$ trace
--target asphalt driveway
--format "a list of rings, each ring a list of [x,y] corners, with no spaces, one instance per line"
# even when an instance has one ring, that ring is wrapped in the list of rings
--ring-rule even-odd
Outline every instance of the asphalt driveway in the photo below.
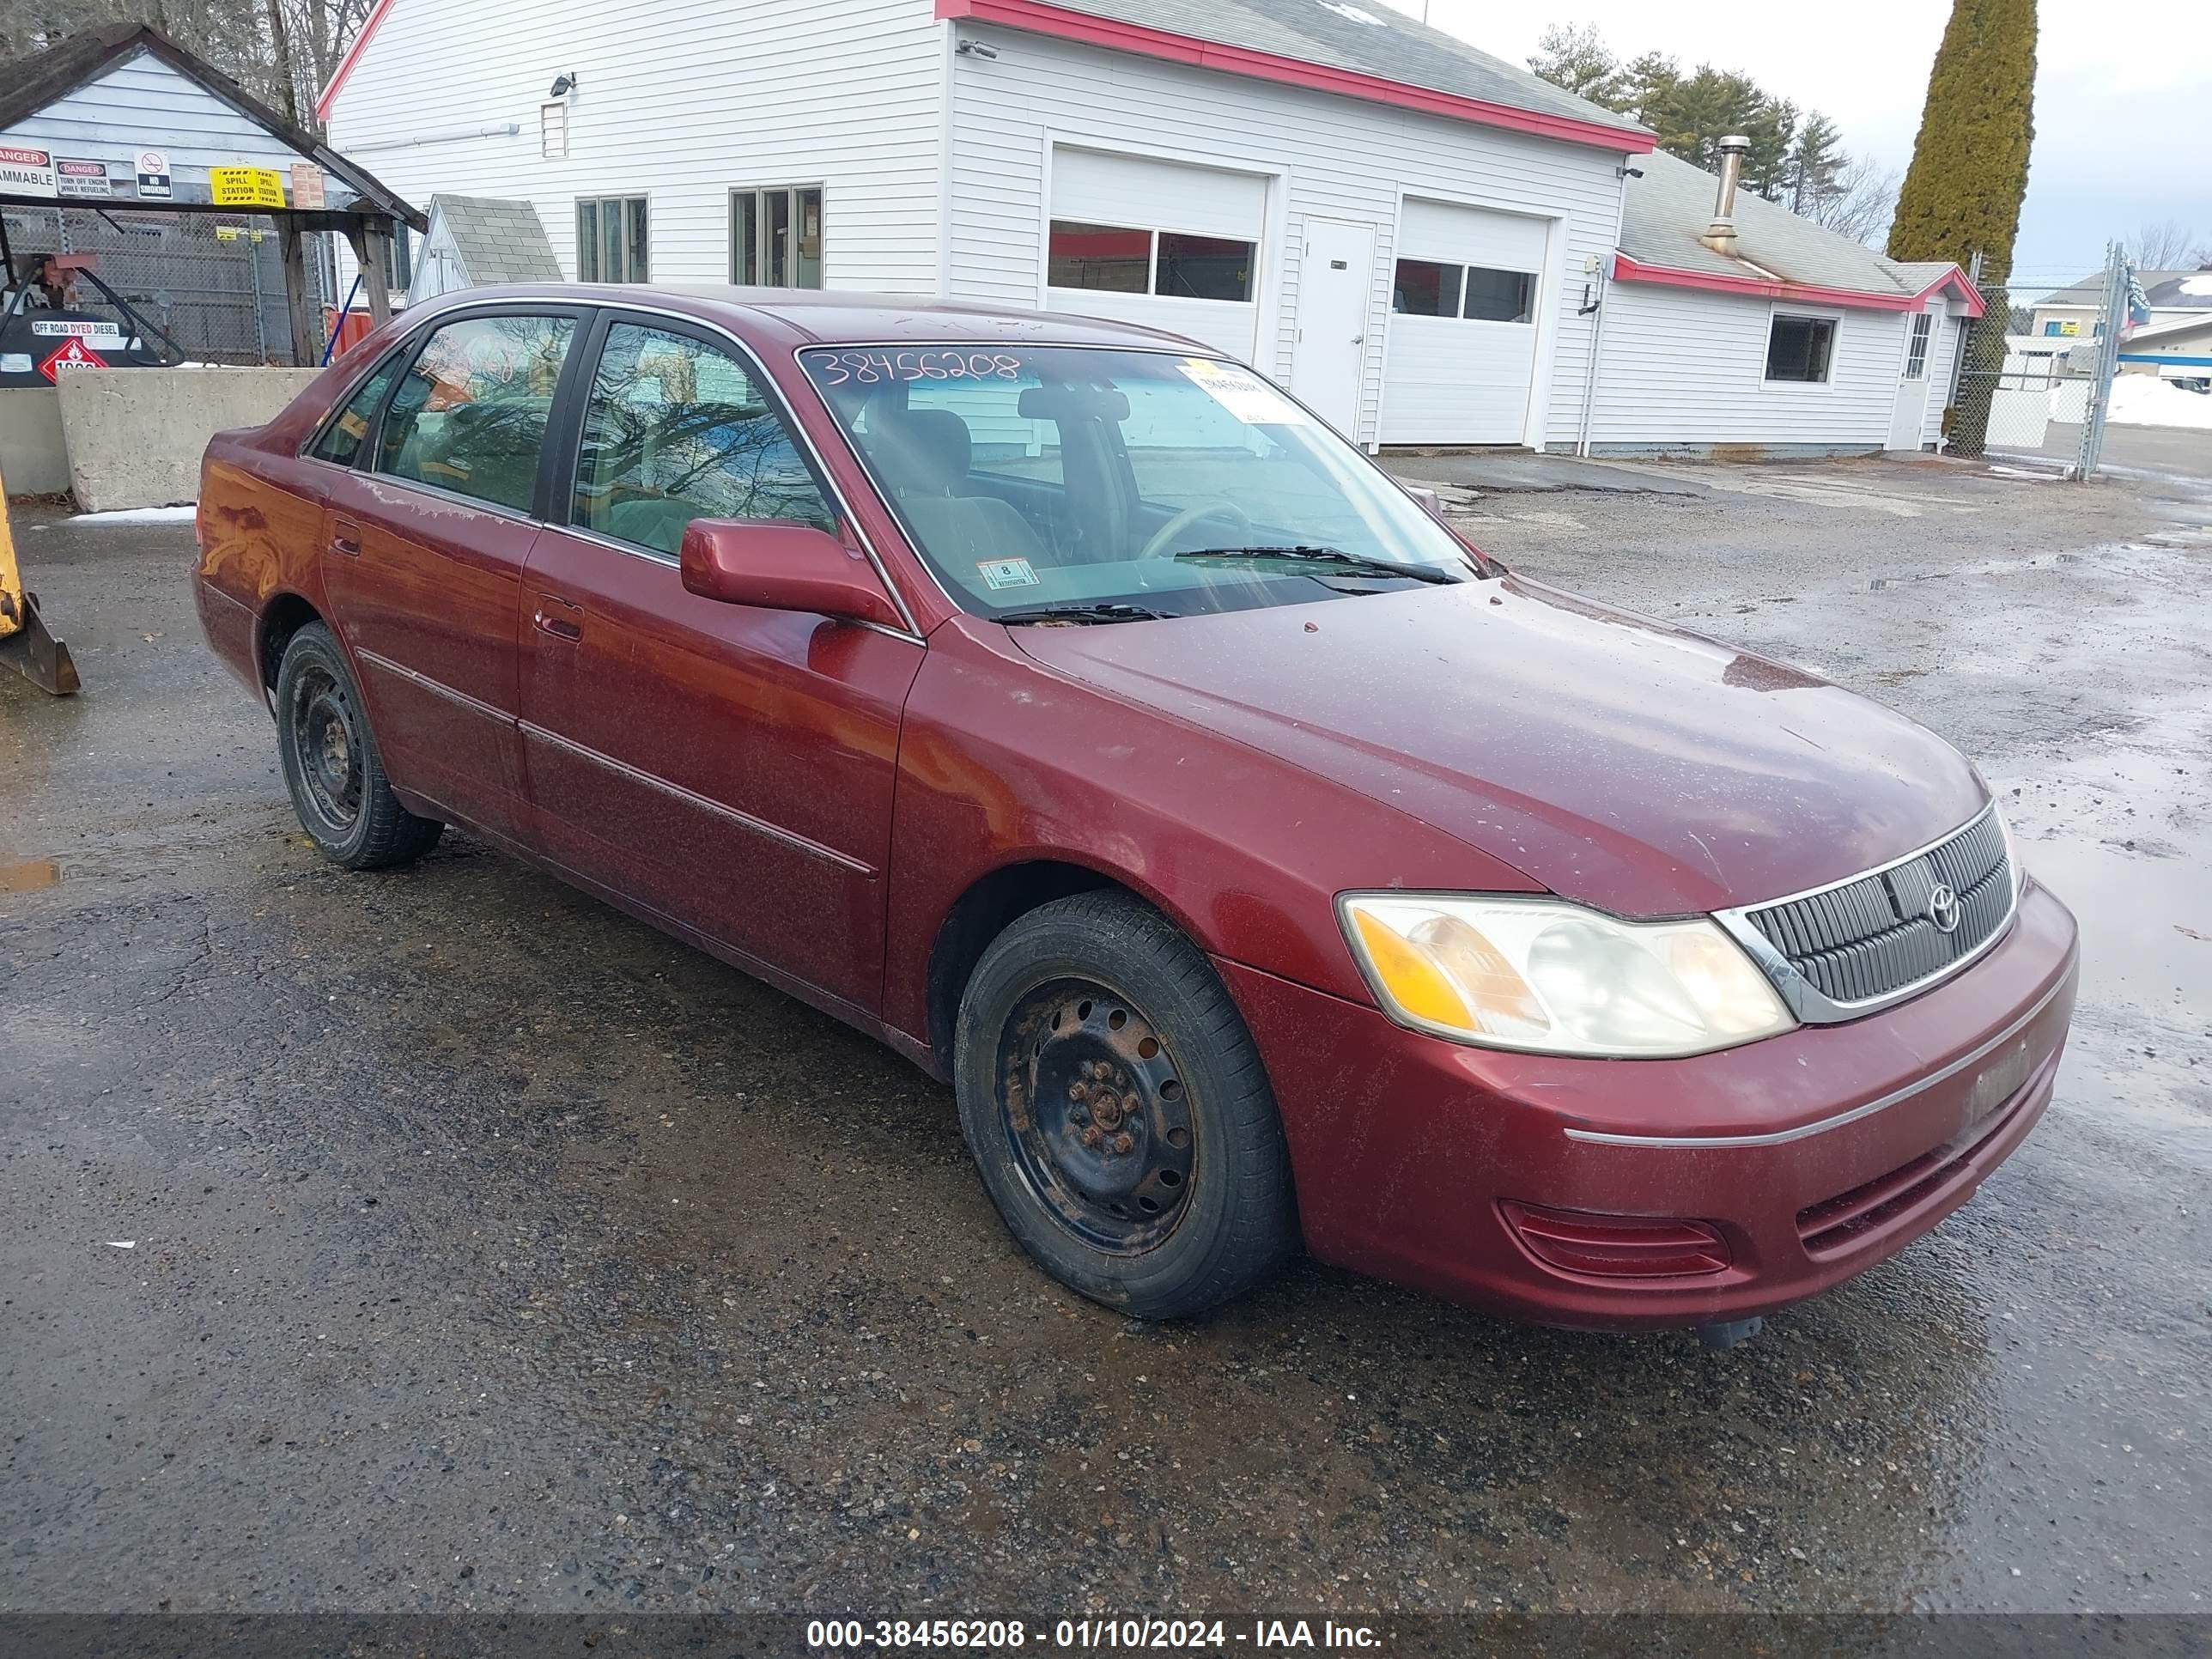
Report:
[[[1147,1328],[1077,1300],[1036,1275],[1000,1228],[965,1158],[948,1093],[858,1036],[459,836],[412,869],[348,877],[307,849],[285,803],[266,719],[204,652],[188,604],[189,530],[17,520],[26,563],[76,649],[88,690],[66,703],[0,679],[0,1522],[10,1553],[0,1611],[601,1610],[930,1613],[1427,1609],[2207,1610],[2212,1413],[2212,585],[2204,506],[2108,484],[2080,489],[1878,464],[1706,475],[1700,494],[1502,496],[1474,504],[1476,536],[1532,572],[1809,664],[1927,719],[1974,754],[2015,817],[2030,866],[2082,912],[2087,962],[2077,1035],[2045,1123],[1965,1211],[1897,1259],[1722,1354],[1679,1335],[1620,1339],[1532,1330],[1309,1265],[1206,1322]]]

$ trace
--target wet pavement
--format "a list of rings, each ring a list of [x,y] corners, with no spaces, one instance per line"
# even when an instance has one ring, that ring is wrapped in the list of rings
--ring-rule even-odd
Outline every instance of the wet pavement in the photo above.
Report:
[[[184,527],[81,527],[18,514],[24,558],[86,679],[70,702],[0,679],[0,1522],[10,1553],[0,1609],[785,1609],[863,1613],[1391,1608],[2194,1609],[2212,1592],[2212,511],[2204,502],[1904,465],[1696,471],[1700,495],[1554,494],[1478,503],[1475,534],[1518,567],[1817,667],[1927,720],[1975,756],[2014,816],[2028,865],[2082,914],[2086,951],[2079,1027],[2047,1119],[1968,1207],[1898,1258],[1721,1353],[1680,1335],[1618,1338],[1534,1331],[1308,1264],[1206,1322],[1146,1328],[1072,1297],[1037,1276],[1000,1230],[963,1156],[950,1094],[859,1036],[460,836],[412,869],[348,877],[306,848],[283,797],[266,719],[204,651],[190,611]]]

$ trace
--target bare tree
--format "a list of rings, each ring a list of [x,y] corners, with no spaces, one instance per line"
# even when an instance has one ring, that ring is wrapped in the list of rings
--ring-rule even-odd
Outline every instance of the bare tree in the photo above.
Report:
[[[2212,248],[2199,232],[2175,220],[2143,223],[2128,241],[2130,259],[2138,270],[2169,270],[2183,268],[2204,262]]]
[[[1836,173],[1826,189],[1811,198],[1799,210],[1802,216],[1833,231],[1878,249],[1885,241],[1896,208],[1900,175],[1865,156],[1850,158]]]

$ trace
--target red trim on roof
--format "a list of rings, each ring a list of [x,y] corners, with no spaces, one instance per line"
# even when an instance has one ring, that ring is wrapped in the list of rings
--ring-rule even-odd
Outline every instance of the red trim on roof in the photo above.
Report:
[[[327,125],[331,106],[393,4],[395,0],[376,0],[345,54],[342,58],[317,100],[314,108],[317,119]]]
[[[1783,280],[1702,273],[1643,264],[1623,252],[1616,252],[1613,273],[1614,280],[1640,282],[1747,295],[1829,304],[1847,307],[1909,311],[1923,309],[1927,301],[1948,287],[1955,289],[1963,299],[1968,317],[1981,317],[1985,307],[1982,298],[1955,264],[1917,295],[1882,294],[1793,283]]]
[[[1650,135],[1599,123],[1516,108],[1334,67],[1090,15],[1034,0],[935,0],[939,19],[971,21],[1305,88],[1628,154],[1649,152],[1656,142]]]

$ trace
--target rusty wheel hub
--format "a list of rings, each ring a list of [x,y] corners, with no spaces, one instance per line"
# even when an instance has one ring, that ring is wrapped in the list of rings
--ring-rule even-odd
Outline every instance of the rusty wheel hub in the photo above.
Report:
[[[1062,980],[1039,988],[1022,1002],[1008,1024],[1001,1055],[1006,1115],[1018,1165],[1025,1179],[1068,1229],[1096,1248],[1131,1254],[1151,1248],[1171,1232],[1187,1208],[1197,1152],[1193,1120],[1178,1068],[1152,1026],[1127,1000],[1097,984]]]

